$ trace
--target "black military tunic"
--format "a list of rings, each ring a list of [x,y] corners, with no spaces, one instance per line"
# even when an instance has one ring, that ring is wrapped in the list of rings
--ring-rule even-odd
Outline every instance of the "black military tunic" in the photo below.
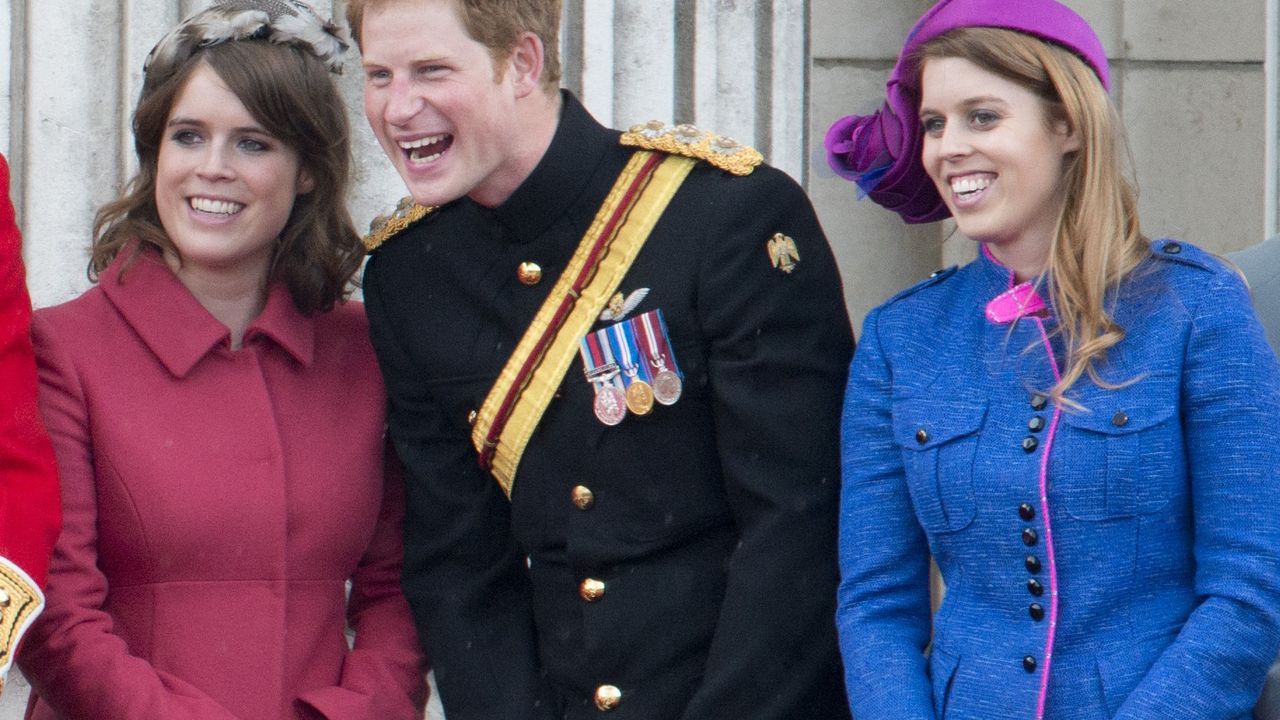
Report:
[[[852,340],[837,269],[804,191],[784,174],[765,165],[740,178],[700,161],[677,193],[618,289],[626,294],[648,289],[633,315],[661,308],[686,385],[680,401],[607,428],[592,413],[593,390],[577,357],[528,444],[508,502],[497,482],[478,466],[469,422],[632,153],[565,92],[560,126],[541,164],[503,205],[490,210],[464,198],[441,208],[373,251],[364,276],[366,308],[390,397],[390,434],[406,469],[408,496],[404,584],[450,720],[561,718],[823,720],[847,716],[833,622],[838,491],[838,418]],[[772,263],[767,243],[779,232],[793,239],[799,260],[788,272]]]

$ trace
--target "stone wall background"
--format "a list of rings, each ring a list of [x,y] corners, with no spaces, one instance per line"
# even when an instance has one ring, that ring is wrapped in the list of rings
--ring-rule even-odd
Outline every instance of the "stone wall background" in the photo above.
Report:
[[[128,123],[141,83],[142,62],[153,44],[180,19],[209,3],[205,0],[0,0],[0,38],[10,38],[10,52],[0,54],[0,147],[13,167],[15,204],[26,238],[29,285],[37,307],[70,299],[88,286],[85,270],[92,217],[97,206],[112,198],[135,169]],[[566,83],[604,123],[621,127],[656,118],[696,123],[758,146],[775,164],[801,179],[806,171],[805,115],[807,3],[803,0],[565,0],[563,44]],[[361,77],[358,58],[352,52],[339,83],[350,109],[355,141],[355,182],[349,205],[360,229],[404,194],[403,187],[369,131],[360,109]],[[323,12],[341,18],[345,0],[321,0],[313,3]]]
[[[875,110],[904,34],[931,0],[565,0],[565,81],[601,121],[619,128],[653,118],[691,122],[754,145],[808,187],[843,271],[846,297],[856,328],[868,308],[938,267],[971,258],[974,247],[945,223],[910,227],[868,201],[856,202],[853,186],[827,171],[819,143],[828,125],[841,115]],[[1115,98],[1128,129],[1146,231],[1152,236],[1175,235],[1220,252],[1243,248],[1280,229],[1280,38],[1280,0],[1063,0],[1095,25],[1112,59]],[[134,169],[128,123],[146,53],[164,31],[208,0],[0,0],[0,93],[0,149],[9,157],[33,300],[39,307],[70,299],[89,285],[84,270],[94,208],[114,196]],[[354,56],[340,81],[355,131],[356,183],[349,202],[358,227],[391,206],[404,192],[360,114],[360,72]],[[0,720],[19,719],[27,691],[16,675],[0,702]],[[345,0],[316,0],[320,11],[340,18]]]

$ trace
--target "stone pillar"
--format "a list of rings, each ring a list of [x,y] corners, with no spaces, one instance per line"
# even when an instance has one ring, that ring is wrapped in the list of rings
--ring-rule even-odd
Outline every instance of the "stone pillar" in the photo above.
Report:
[[[1265,167],[1267,173],[1265,187],[1265,235],[1269,237],[1280,234],[1280,0],[1267,0],[1266,39],[1266,62],[1265,73],[1267,118]]]
[[[761,0],[752,3],[733,0],[566,0],[562,44],[565,63],[564,85],[576,93],[601,123],[620,128],[653,119],[674,122],[689,122],[759,148],[770,163],[801,179],[807,162],[804,118],[807,69],[805,34],[807,3],[803,0]]]
[[[10,52],[0,59],[0,146],[11,158],[19,220],[28,238],[26,253],[33,299],[40,306],[67,300],[88,286],[85,269],[95,207],[112,198],[136,168],[128,122],[140,87],[142,62],[153,44],[180,19],[207,5],[208,0],[138,0],[128,3],[88,0],[79,3],[0,0],[0,35],[11,37]],[[801,179],[806,171],[805,92],[807,79],[806,0],[566,0],[563,40],[565,82],[603,123],[620,128],[651,119],[694,123],[760,148],[771,162]],[[362,118],[359,61],[353,55],[338,83],[350,109],[356,177],[349,201],[358,229],[392,206],[405,191]],[[318,0],[318,10],[341,18],[345,0]]]

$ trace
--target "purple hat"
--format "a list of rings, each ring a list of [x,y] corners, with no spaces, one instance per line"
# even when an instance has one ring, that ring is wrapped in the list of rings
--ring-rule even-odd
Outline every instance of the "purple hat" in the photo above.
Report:
[[[917,68],[908,58],[924,43],[955,28],[978,26],[1004,28],[1024,32],[1074,51],[1095,71],[1105,89],[1110,87],[1106,53],[1098,37],[1080,15],[1055,0],[941,0],[920,18],[910,32],[886,87],[886,102],[877,113],[867,116],[848,116],[831,125],[824,142],[831,168],[839,175],[854,182],[877,203],[900,214],[907,223],[933,222],[951,215],[921,163],[922,132],[918,114]]]

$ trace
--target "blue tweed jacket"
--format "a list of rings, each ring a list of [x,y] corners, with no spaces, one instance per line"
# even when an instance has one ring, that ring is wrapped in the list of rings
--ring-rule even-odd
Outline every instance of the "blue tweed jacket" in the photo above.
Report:
[[[1067,395],[1085,409],[1057,408],[1036,391],[1052,387],[1062,348],[1052,341],[1052,321],[1031,315],[1000,324],[983,314],[989,302],[1013,286],[1011,273],[987,255],[908,289],[868,315],[850,373],[842,430],[841,571],[837,617],[851,706],[857,720],[990,720],[1045,717],[1054,720],[1234,720],[1247,718],[1280,640],[1280,372],[1238,274],[1193,245],[1160,240],[1116,294],[1113,317],[1127,334],[1100,367],[1102,380],[1124,386],[1107,390],[1085,377]],[[928,555],[935,557],[949,590],[931,626]]]

